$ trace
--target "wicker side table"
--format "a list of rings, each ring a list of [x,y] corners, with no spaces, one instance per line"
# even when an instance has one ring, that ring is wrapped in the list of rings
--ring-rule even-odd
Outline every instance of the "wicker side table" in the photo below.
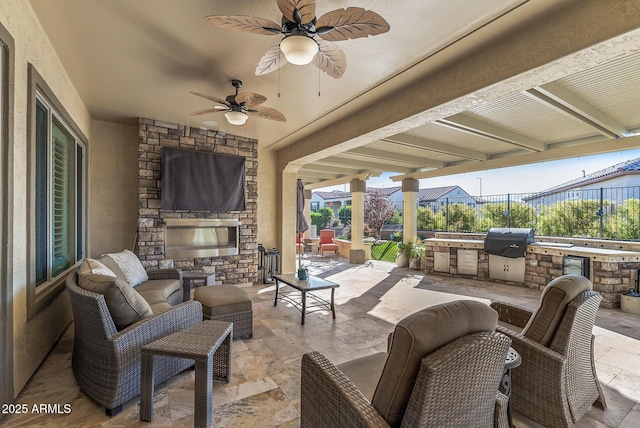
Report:
[[[193,271],[182,271],[183,289],[183,302],[190,300],[190,294],[193,282],[198,281],[202,281],[204,286],[211,286],[215,284],[215,272]]]
[[[212,419],[212,380],[217,380],[229,382],[231,375],[231,340],[233,333],[233,323],[218,321],[203,321],[203,322],[145,345],[141,349],[141,383],[140,420],[151,421],[153,416],[154,377],[153,373],[155,356],[165,356],[194,359],[195,363],[194,420],[194,427],[209,427]]]

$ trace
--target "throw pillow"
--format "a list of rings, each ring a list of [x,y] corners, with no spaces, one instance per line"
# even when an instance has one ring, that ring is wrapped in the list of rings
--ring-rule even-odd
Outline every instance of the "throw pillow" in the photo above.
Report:
[[[107,276],[112,277],[116,277],[115,273],[106,266],[98,261],[90,258],[85,258],[80,265],[78,269],[78,275],[80,276],[90,274],[98,274]]]
[[[133,288],[123,281],[113,277],[96,274],[87,274],[79,277],[79,286],[86,290],[103,295],[110,313],[118,330],[123,329],[142,318],[153,315],[151,308],[144,298]]]
[[[146,271],[135,254],[129,250],[125,250],[118,253],[110,253],[105,255],[113,259],[119,267],[125,276],[128,283],[133,287],[145,282],[149,279]]]

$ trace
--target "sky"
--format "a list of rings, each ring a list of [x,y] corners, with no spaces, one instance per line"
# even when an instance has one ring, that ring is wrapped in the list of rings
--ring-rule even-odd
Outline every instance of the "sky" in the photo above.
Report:
[[[527,193],[538,192],[583,176],[597,171],[615,164],[640,157],[640,149],[628,150],[547,162],[460,174],[428,179],[420,179],[420,188],[427,188],[457,185],[470,194],[474,196],[510,193]],[[391,187],[400,186],[402,182],[394,182],[389,177],[398,173],[385,173],[378,177],[372,177],[367,182],[367,187]],[[322,191],[340,190],[349,191],[349,184],[316,189]]]

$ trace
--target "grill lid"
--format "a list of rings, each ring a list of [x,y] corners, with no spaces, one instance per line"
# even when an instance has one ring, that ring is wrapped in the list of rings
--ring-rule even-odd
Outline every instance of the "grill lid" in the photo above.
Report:
[[[534,231],[530,228],[491,228],[485,237],[484,244],[484,251],[487,253],[511,258],[524,257],[528,244],[534,243]]]

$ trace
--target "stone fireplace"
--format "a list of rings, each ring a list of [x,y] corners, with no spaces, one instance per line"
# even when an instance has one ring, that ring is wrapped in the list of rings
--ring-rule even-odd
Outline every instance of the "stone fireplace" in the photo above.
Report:
[[[222,132],[189,127],[148,119],[140,118],[139,123],[139,189],[138,256],[146,268],[178,268],[184,270],[201,270],[211,272],[215,271],[216,281],[226,284],[253,282],[257,281],[257,140],[226,134]],[[161,209],[161,152],[163,147],[176,148],[242,156],[246,159],[245,168],[246,210],[227,212],[195,211],[171,211]]]

